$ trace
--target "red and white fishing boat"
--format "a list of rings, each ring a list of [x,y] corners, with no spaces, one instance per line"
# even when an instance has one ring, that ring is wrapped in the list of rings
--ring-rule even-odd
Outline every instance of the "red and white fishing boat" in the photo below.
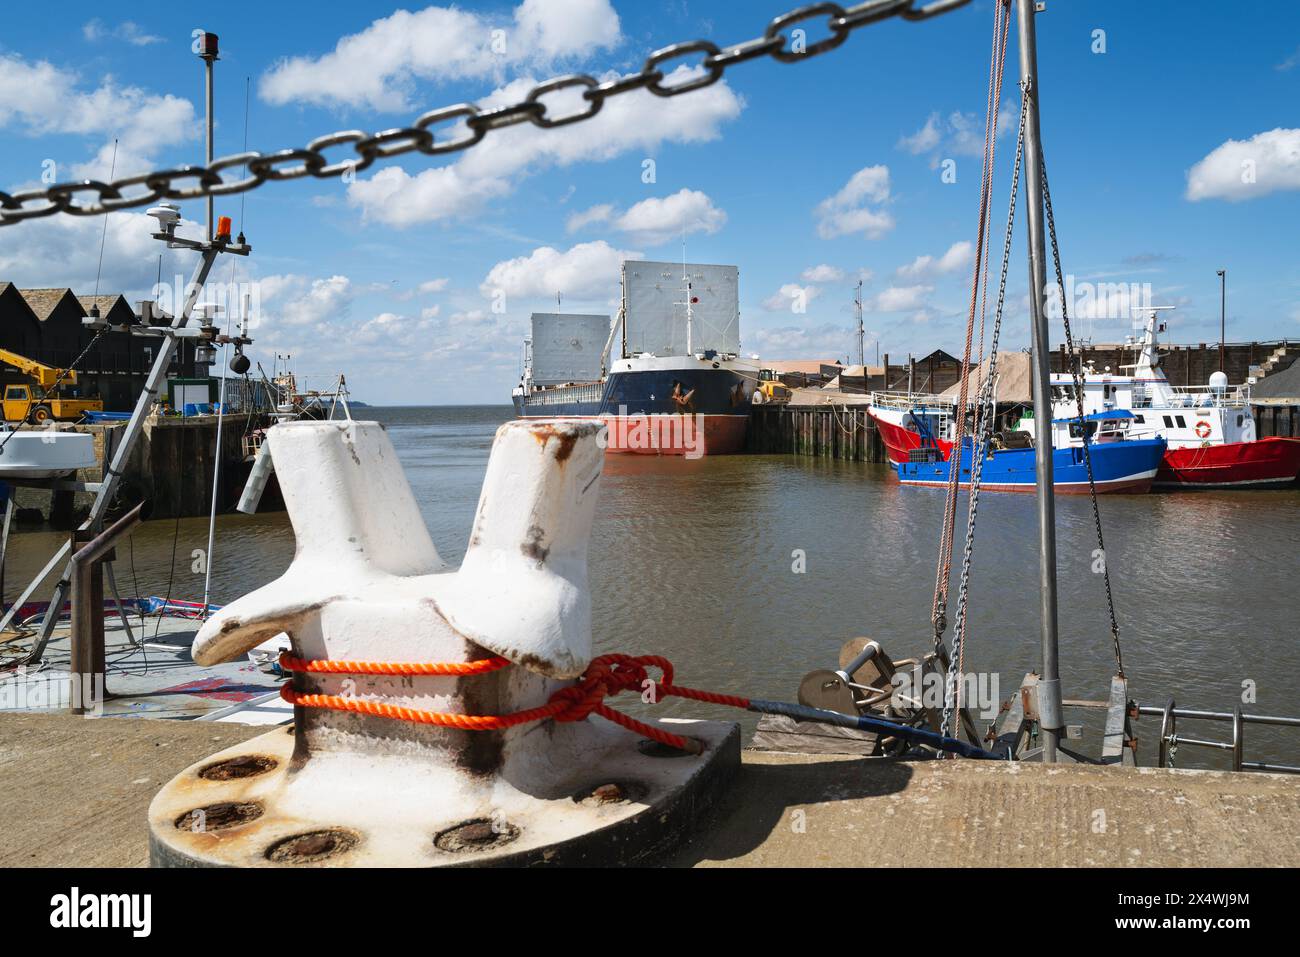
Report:
[[[1172,307],[1151,308],[1134,364],[1119,367],[1130,374],[1117,375],[1088,368],[1083,375],[1084,409],[1088,414],[1120,409],[1133,411],[1132,437],[1163,437],[1169,445],[1153,485],[1174,488],[1223,488],[1277,486],[1294,482],[1300,469],[1300,439],[1276,437],[1258,438],[1250,409],[1248,386],[1228,387],[1226,374],[1214,372],[1207,386],[1171,387],[1161,367],[1156,334],[1164,328],[1158,321],[1159,310]],[[1055,418],[1076,415],[1075,381],[1070,373],[1051,375]],[[1024,419],[1020,427],[1032,432],[1032,419]]]
[[[890,463],[907,463],[913,450],[923,448],[937,449],[943,459],[947,458],[953,446],[951,435],[955,401],[944,396],[898,392],[879,392],[871,394],[867,414],[874,420]]]

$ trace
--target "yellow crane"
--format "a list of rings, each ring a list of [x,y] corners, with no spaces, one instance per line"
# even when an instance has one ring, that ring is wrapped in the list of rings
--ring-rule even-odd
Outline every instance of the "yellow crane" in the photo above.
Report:
[[[70,421],[79,419],[85,411],[103,411],[103,402],[98,399],[85,399],[63,396],[60,389],[65,385],[76,385],[77,372],[49,366],[8,350],[0,349],[0,363],[16,368],[31,378],[32,382],[5,385],[3,400],[3,417],[8,422],[29,421],[37,425],[52,420]],[[33,392],[33,385],[40,391]]]

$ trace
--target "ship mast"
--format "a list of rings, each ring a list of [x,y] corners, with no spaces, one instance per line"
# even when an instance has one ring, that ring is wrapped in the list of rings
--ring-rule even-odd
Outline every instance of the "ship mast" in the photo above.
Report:
[[[686,355],[693,355],[693,322],[692,299],[692,288],[687,274],[686,249],[686,232],[683,226],[682,247],[683,281],[685,293],[686,319]]]
[[[1058,650],[1058,625],[1055,520],[1052,449],[1052,407],[1049,383],[1049,342],[1045,304],[1046,266],[1036,36],[1034,17],[1039,4],[1034,0],[1015,0],[1018,16],[1019,60],[1022,87],[1026,98],[1024,158],[1027,205],[1030,298],[1032,329],[1032,389],[1038,440],[1035,454],[1039,535],[1040,622],[1042,653],[1042,673],[1038,686],[1043,763],[1055,763],[1063,728]]]
[[[865,367],[865,358],[864,351],[865,335],[863,319],[862,291],[863,281],[859,278],[854,301],[856,320],[856,329],[858,364]]]

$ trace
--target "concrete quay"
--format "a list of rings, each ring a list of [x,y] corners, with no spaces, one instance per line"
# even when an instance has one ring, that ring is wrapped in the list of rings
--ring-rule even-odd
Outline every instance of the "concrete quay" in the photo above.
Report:
[[[1300,779],[1265,774],[949,761],[905,762],[850,757],[745,751],[740,773],[715,813],[664,863],[673,866],[815,867],[1020,866],[1214,866],[1300,866]],[[147,810],[151,798],[173,775],[196,760],[265,732],[265,727],[210,722],[146,719],[84,719],[63,714],[1,713],[0,718],[0,805],[6,809],[0,835],[0,867],[145,866],[148,862]]]

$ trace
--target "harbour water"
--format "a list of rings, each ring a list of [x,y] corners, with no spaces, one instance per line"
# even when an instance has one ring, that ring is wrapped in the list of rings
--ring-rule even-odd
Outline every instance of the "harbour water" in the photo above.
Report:
[[[933,641],[929,621],[944,492],[899,487],[884,466],[781,455],[692,459],[608,456],[590,557],[597,652],[657,653],[673,660],[682,685],[792,701],[804,672],[836,665],[839,644],[858,634],[877,638],[896,659],[924,653]],[[1243,681],[1255,682],[1247,712],[1293,714],[1300,710],[1300,646],[1289,608],[1300,535],[1300,489],[1278,491],[1108,496],[1101,503],[1131,693],[1144,705],[1163,705],[1171,694],[1181,707],[1229,711],[1243,696]],[[967,670],[996,673],[1003,699],[1038,662],[1036,523],[1032,496],[987,494],[980,499]],[[363,413],[386,424],[440,554],[455,564],[463,554],[495,428],[513,413],[504,407],[366,408]],[[1101,576],[1093,572],[1095,539],[1087,496],[1057,499],[1062,678],[1066,698],[1105,699],[1114,667]],[[206,520],[146,522],[118,552],[117,573],[122,592],[202,599]],[[293,557],[293,538],[287,515],[221,516],[213,565],[213,601],[226,602],[278,576]],[[12,537],[6,594],[10,597],[45,560],[60,536],[25,532]],[[1250,726],[1246,738],[1248,760],[1294,761],[1297,738],[1285,730]],[[737,719],[738,712],[670,699],[654,713]],[[1137,726],[1143,764],[1153,764],[1159,718],[1144,718]],[[1184,749],[1179,766],[1226,767],[1220,752]],[[1074,710],[1066,718],[1086,724],[1094,748],[1101,714]],[[1227,725],[1198,724],[1193,735],[1224,740],[1231,734]]]

